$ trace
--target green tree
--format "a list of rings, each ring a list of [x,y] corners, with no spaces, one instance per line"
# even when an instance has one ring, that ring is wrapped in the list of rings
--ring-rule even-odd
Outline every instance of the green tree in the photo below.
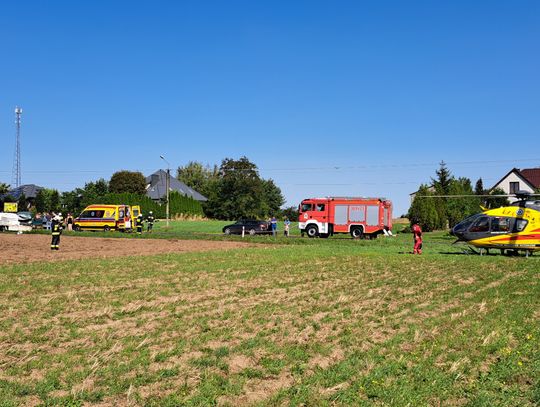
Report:
[[[436,172],[436,179],[432,178],[432,182],[435,189],[439,195],[449,195],[449,189],[453,176],[447,167],[445,162],[441,160],[439,169]]]
[[[265,215],[263,205],[263,194],[264,190],[263,183],[258,173],[256,165],[250,162],[247,157],[243,157],[238,160],[234,160],[229,158],[224,159],[220,167],[220,178],[216,185],[216,189],[215,194],[210,195],[206,207],[209,215],[218,219],[226,219],[257,218]]]
[[[50,194],[50,196],[49,211],[54,212],[60,212],[61,208],[60,194],[59,193],[56,189],[53,189]]]
[[[498,195],[506,195],[505,191],[500,188],[493,188],[489,193],[489,195],[494,195],[493,197],[489,197],[485,199],[485,206],[491,209],[506,206],[510,203],[507,196],[495,196]]]
[[[28,202],[24,193],[22,193],[19,197],[17,201],[18,205],[18,211],[24,211],[28,210]]]
[[[103,196],[109,193],[109,183],[105,179],[101,178],[94,182],[86,183],[82,193],[87,195],[91,195],[97,197]]]
[[[7,194],[7,193],[10,189],[10,184],[0,183],[0,195]]]
[[[263,187],[261,178],[259,176],[257,166],[249,161],[246,157],[241,157],[239,160],[235,160],[227,158],[223,160],[220,167],[221,177],[221,181],[219,185],[220,198],[223,203],[221,207],[222,209],[221,218],[225,219],[252,218],[257,218],[263,215],[262,207]]]
[[[287,217],[289,220],[294,221],[298,221],[299,214],[298,209],[298,207],[292,206],[285,208],[282,211],[282,218],[283,218]]]
[[[34,201],[34,204],[36,212],[41,213],[48,211],[49,203],[50,202],[48,194],[46,189],[40,189],[37,194]]]
[[[70,213],[76,215],[80,213],[84,207],[82,207],[82,194],[84,191],[80,188],[76,188],[75,190],[67,192],[63,192],[60,198],[62,206],[66,213]]]
[[[440,224],[439,216],[435,206],[435,199],[430,191],[428,186],[423,184],[420,187],[413,200],[407,216],[412,224],[418,223],[425,232],[432,231],[438,228]]]
[[[445,162],[441,160],[439,169],[436,172],[436,178],[432,178],[431,181],[437,195],[441,195],[442,197],[435,198],[434,205],[435,203],[435,209],[438,214],[438,223],[436,227],[438,229],[443,229],[447,227],[448,220],[447,211],[447,204],[448,198],[446,197],[450,192],[450,187],[451,183],[454,178],[450,171],[448,169]]]
[[[449,227],[452,228],[463,219],[480,211],[480,200],[474,193],[470,179],[462,177],[457,179],[452,179],[449,186],[449,195],[460,195],[455,198],[448,198],[446,205],[447,216]],[[465,196],[463,195],[470,195],[470,198]]]
[[[481,195],[485,194],[485,190],[484,190],[482,178],[479,178],[476,183],[475,186],[475,194],[477,195]]]
[[[198,162],[190,161],[188,164],[182,167],[178,167],[177,172],[177,179],[181,181],[206,197],[210,196],[211,191],[219,177],[219,168],[215,165],[211,167]]]
[[[285,202],[285,200],[280,189],[274,182],[271,178],[267,180],[262,180],[263,194],[263,216],[276,215],[281,212],[281,207]]]
[[[145,194],[146,190],[146,181],[144,175],[140,172],[136,172],[128,171],[122,170],[124,171],[119,171],[113,174],[109,182],[109,192],[114,193],[132,193],[141,195]]]

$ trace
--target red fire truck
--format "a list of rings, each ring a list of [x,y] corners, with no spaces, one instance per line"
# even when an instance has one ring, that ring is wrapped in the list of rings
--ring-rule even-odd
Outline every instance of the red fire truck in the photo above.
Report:
[[[354,238],[373,238],[380,234],[384,233],[385,228],[392,229],[392,202],[384,198],[340,197],[327,197],[306,199],[302,201],[299,207],[299,227],[302,234],[306,233],[311,238],[318,236],[324,238],[339,233],[348,233]]]

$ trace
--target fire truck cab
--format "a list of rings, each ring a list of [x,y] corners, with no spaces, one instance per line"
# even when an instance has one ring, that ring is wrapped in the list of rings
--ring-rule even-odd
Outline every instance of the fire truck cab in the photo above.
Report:
[[[384,198],[340,197],[328,197],[324,198],[312,198],[303,200],[299,207],[299,226],[302,236],[305,232],[309,238],[318,237],[324,238],[339,233],[348,233],[354,238],[373,238],[392,228],[392,202]]]

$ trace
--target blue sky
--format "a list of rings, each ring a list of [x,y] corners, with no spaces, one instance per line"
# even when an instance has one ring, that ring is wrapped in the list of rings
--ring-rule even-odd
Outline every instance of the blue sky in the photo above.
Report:
[[[483,179],[489,187],[510,169],[540,166],[540,3],[536,1],[368,2],[279,1],[267,2],[239,1],[87,2],[4,2],[0,9],[0,182],[10,183],[15,142],[14,109],[17,104],[23,108],[22,147],[22,181],[66,191],[122,169],[139,170],[147,175],[164,165],[159,156],[164,155],[174,168],[191,160],[214,164],[226,157],[237,158],[244,155],[258,165],[264,178],[273,178],[283,191],[289,205],[296,205],[302,198],[329,195],[387,196],[394,201],[396,216],[408,210],[409,194],[433,175],[440,161],[445,159],[454,175]]]

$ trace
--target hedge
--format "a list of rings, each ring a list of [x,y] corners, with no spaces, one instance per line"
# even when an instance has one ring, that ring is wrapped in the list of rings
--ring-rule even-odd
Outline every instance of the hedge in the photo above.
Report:
[[[140,195],[129,193],[110,193],[98,199],[100,201],[94,203],[113,204],[139,205],[143,214],[147,214],[151,210],[156,218],[166,218],[166,206],[165,202],[161,203],[154,201],[150,198],[144,195]],[[196,215],[203,216],[203,210],[200,203],[192,198],[182,195],[175,191],[170,193],[170,216],[173,217],[177,215]]]

